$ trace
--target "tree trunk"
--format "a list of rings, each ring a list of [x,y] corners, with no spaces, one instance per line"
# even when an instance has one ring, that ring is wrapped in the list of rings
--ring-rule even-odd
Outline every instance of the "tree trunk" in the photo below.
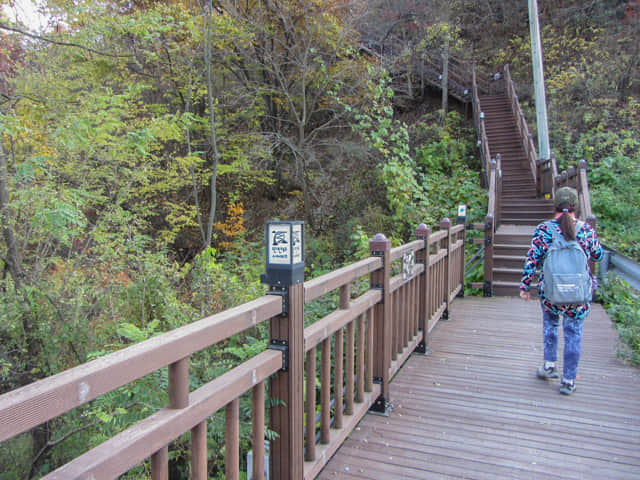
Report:
[[[7,252],[6,261],[8,269],[13,279],[16,290],[21,290],[24,282],[24,274],[22,267],[21,259],[12,225],[9,204],[8,169],[7,166],[7,153],[0,142],[0,219],[2,223],[3,236],[7,246]]]
[[[209,115],[210,137],[210,144],[212,159],[212,166],[210,180],[210,197],[211,195],[209,216],[207,224],[205,244],[204,249],[211,247],[212,241],[213,226],[215,215],[217,199],[217,190],[216,186],[217,178],[217,170],[219,158],[215,125],[214,99],[213,90],[213,84],[211,66],[212,61],[211,46],[211,16],[213,11],[213,7],[211,1],[209,1],[206,8],[204,57],[206,66],[206,80]]]

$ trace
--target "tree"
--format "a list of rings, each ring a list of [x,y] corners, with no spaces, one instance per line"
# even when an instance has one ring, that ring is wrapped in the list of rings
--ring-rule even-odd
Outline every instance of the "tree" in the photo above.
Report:
[[[351,27],[355,13],[350,11],[351,5],[328,1],[316,2],[303,0],[290,2],[247,2],[239,5],[235,2],[221,2],[223,9],[236,19],[251,36],[251,42],[240,51],[241,57],[234,67],[235,76],[241,79],[248,94],[257,95],[262,99],[265,112],[261,118],[263,132],[270,139],[274,165],[280,180],[288,185],[287,190],[302,190],[304,206],[304,216],[312,228],[320,218],[314,213],[320,186],[331,180],[324,171],[331,166],[326,150],[326,141],[333,133],[346,128],[351,109],[365,101],[364,94],[365,63],[358,59],[355,32]]]

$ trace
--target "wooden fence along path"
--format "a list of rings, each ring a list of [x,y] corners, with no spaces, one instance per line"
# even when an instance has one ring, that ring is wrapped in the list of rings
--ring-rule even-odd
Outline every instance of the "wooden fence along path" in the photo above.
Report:
[[[391,242],[379,233],[370,241],[371,257],[315,279],[283,289],[246,304],[199,321],[0,396],[0,443],[167,365],[169,373],[169,405],[43,478],[52,479],[93,479],[116,478],[150,457],[153,480],[168,478],[168,445],[185,433],[191,431],[191,478],[207,479],[207,419],[221,408],[226,410],[225,478],[240,479],[239,436],[239,404],[241,395],[250,394],[253,399],[253,478],[264,478],[265,383],[269,382],[269,396],[283,401],[268,412],[269,427],[280,435],[270,444],[271,478],[296,480],[315,477],[369,408],[385,413],[389,408],[389,381],[412,351],[425,351],[429,332],[439,319],[446,316],[452,300],[463,289],[465,224],[454,226],[445,218],[436,233],[421,224],[416,230],[416,241],[391,249]],[[268,320],[272,347],[194,391],[189,391],[189,356],[199,351]],[[319,297],[339,292],[339,308],[304,329],[305,305]],[[364,283],[363,293],[351,287]]]
[[[579,368],[576,392],[569,397],[559,394],[559,382],[536,379],[535,370],[542,362],[541,318],[539,304],[514,297],[496,297],[489,299],[469,297],[455,300],[450,311],[450,322],[440,322],[431,334],[431,355],[412,356],[391,383],[391,404],[395,407],[389,417],[367,415],[317,478],[323,480],[350,479],[506,479],[632,480],[640,478],[640,370],[624,364],[617,355],[619,338],[613,324],[600,305],[595,305],[584,325],[583,353]]]

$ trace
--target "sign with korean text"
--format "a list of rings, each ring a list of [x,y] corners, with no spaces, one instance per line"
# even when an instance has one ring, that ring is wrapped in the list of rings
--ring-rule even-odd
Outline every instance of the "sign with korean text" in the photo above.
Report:
[[[292,252],[292,238],[290,225],[284,224],[269,224],[268,229],[268,242],[267,246],[268,252],[267,258],[269,264],[291,264]]]

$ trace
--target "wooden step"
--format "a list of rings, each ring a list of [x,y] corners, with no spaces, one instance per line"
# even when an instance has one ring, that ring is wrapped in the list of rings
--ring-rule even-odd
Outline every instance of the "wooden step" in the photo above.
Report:
[[[528,215],[541,215],[549,217],[553,214],[553,209],[548,207],[542,206],[529,205],[511,204],[503,203],[500,207],[500,211],[502,214],[515,215],[521,214]]]
[[[516,211],[528,210],[545,211],[553,211],[553,206],[548,203],[536,202],[535,200],[529,201],[519,201],[513,200],[509,202],[503,202],[501,205],[502,208],[509,209]]]
[[[547,217],[545,216],[536,216],[526,217],[522,216],[520,217],[503,217],[499,220],[504,224],[513,225],[529,225],[542,223]]]
[[[494,244],[505,245],[524,245],[529,246],[533,235],[537,226],[535,225],[524,227],[519,227],[499,226],[494,236]]]
[[[493,281],[492,288],[494,296],[519,296],[520,292],[519,287],[519,282],[515,282]],[[537,284],[531,286],[530,292],[532,298],[537,298]]]
[[[496,254],[494,249],[494,265],[499,268],[513,268],[520,269],[521,273],[525,262],[527,250],[523,250],[523,253],[520,255],[502,255]]]
[[[517,268],[509,267],[493,267],[493,277],[494,281],[516,282],[519,283],[522,277],[524,262],[522,266]]]
[[[494,256],[504,257],[508,257],[509,262],[510,264],[511,257],[517,257],[523,260],[526,256],[530,247],[530,242],[526,244],[494,244]]]

